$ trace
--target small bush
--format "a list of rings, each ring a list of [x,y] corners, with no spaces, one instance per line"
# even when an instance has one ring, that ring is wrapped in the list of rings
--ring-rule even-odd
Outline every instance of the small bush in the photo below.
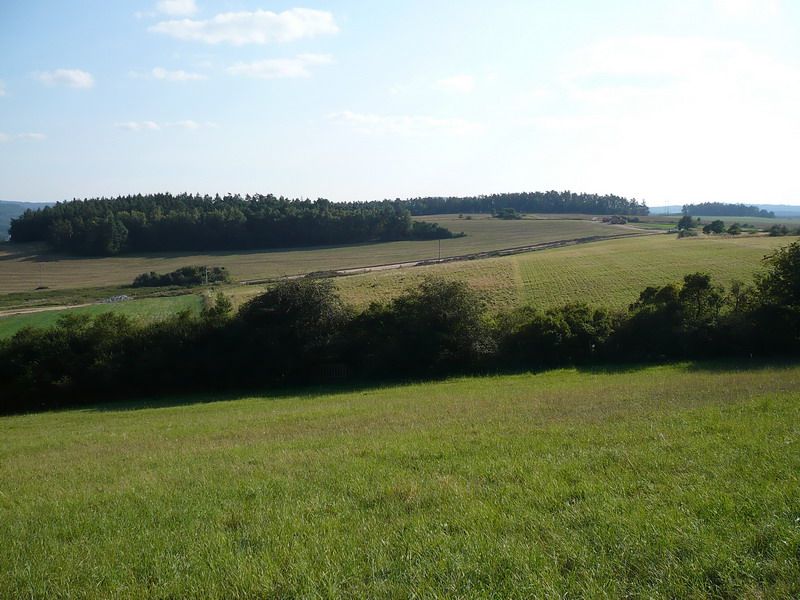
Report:
[[[199,285],[215,283],[222,283],[230,281],[230,275],[225,267],[186,266],[167,274],[159,274],[151,272],[137,276],[133,283],[133,287],[159,287],[172,286],[189,287]]]

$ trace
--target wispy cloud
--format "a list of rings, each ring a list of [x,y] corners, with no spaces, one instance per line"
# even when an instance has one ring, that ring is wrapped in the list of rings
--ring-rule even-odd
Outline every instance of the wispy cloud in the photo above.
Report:
[[[88,72],[78,69],[55,69],[57,70],[38,72],[34,73],[34,77],[46,85],[51,86],[55,86],[62,85],[79,89],[85,89],[92,88],[95,83],[93,76]]]
[[[186,19],[163,21],[149,27],[150,31],[167,35],[184,41],[196,41],[212,44],[226,43],[234,45],[263,44],[278,42],[288,42],[305,38],[310,38],[325,34],[334,34],[340,31],[331,12],[302,8],[294,8],[279,13],[263,10],[222,13],[210,19],[204,20]]]
[[[146,120],[142,121],[133,121],[119,122],[115,124],[115,128],[133,132],[156,132],[171,128],[193,131],[201,129],[217,128],[217,124],[212,122],[199,122],[189,119],[177,121],[159,123],[155,121]]]
[[[152,68],[151,75],[154,79],[176,82],[181,82],[198,81],[208,79],[205,75],[199,73],[189,72],[182,70],[170,70],[160,67]]]
[[[46,135],[36,132],[27,132],[15,134],[7,134],[0,131],[0,143],[4,143],[9,142],[16,140],[39,141],[46,139]]]
[[[159,124],[153,121],[128,121],[126,122],[119,122],[115,124],[115,128],[131,131],[159,131],[161,128]]]
[[[476,82],[474,76],[462,74],[442,79],[436,82],[434,87],[442,91],[460,93],[469,93],[475,90]]]
[[[310,77],[312,68],[333,63],[333,58],[329,55],[303,54],[293,58],[269,59],[245,63],[237,63],[227,69],[230,74],[235,75],[261,79],[294,78],[305,78]]]
[[[484,127],[480,124],[457,118],[439,118],[427,116],[366,114],[349,111],[344,111],[328,115],[331,120],[348,124],[355,128],[359,132],[371,134],[390,134],[408,136],[418,136],[434,134],[467,135],[483,132]]]
[[[713,4],[716,10],[725,17],[740,19],[746,19],[770,17],[776,16],[780,13],[781,5],[780,0],[713,0]]]
[[[159,0],[156,5],[156,9],[158,12],[172,16],[189,16],[196,13],[198,9],[194,0]]]

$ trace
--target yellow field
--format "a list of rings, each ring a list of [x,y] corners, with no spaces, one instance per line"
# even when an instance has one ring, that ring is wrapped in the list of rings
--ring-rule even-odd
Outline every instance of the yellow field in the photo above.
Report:
[[[187,265],[225,266],[236,280],[277,277],[288,275],[380,264],[437,258],[440,245],[435,241],[410,241],[347,246],[269,251],[221,252],[194,254],[176,253],[137,255],[103,258],[83,258],[43,253],[41,245],[0,245],[0,293],[31,291],[41,286],[53,289],[66,289],[123,285],[130,283],[139,274],[151,271],[168,272]],[[585,220],[567,219],[529,219],[508,222],[478,214],[469,220],[451,216],[427,217],[456,232],[465,231],[466,237],[441,241],[441,255],[445,257],[553,241],[599,236],[623,236],[636,232],[630,229]]]
[[[467,281],[481,292],[488,304],[498,309],[523,303],[531,303],[544,308],[576,301],[584,301],[595,305],[622,308],[636,300],[640,291],[650,285],[662,285],[680,279],[685,274],[699,271],[711,274],[718,283],[727,285],[735,279],[750,283],[754,274],[760,269],[763,256],[797,239],[790,237],[781,238],[762,236],[677,238],[670,234],[603,241],[506,257],[422,267],[401,271],[381,272],[338,279],[337,283],[345,300],[362,306],[373,299],[386,300],[426,275],[433,274]]]

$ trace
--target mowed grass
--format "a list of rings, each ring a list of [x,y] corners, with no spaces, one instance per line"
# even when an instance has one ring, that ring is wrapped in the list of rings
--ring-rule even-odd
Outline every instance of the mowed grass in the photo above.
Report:
[[[674,236],[656,235],[608,240],[504,257],[368,274],[337,279],[337,284],[344,298],[351,303],[362,306],[375,299],[386,300],[396,296],[409,286],[417,284],[424,276],[434,275],[468,282],[479,292],[490,307],[500,309],[527,303],[546,308],[578,301],[611,308],[623,308],[636,300],[644,287],[661,285],[680,280],[686,274],[700,271],[711,274],[717,283],[727,286],[735,279],[751,284],[755,273],[764,268],[763,257],[799,238],[792,237],[743,236],[737,237],[705,237],[678,239]]]
[[[35,290],[39,286],[53,290],[130,284],[137,275],[151,271],[164,273],[189,265],[225,266],[236,280],[269,278],[320,271],[436,258],[440,255],[438,241],[410,241],[331,247],[268,251],[148,254],[101,258],[80,258],[46,253],[41,245],[0,245],[0,294]],[[455,232],[466,232],[466,237],[441,241],[441,255],[445,257],[553,241],[599,236],[620,236],[635,233],[630,229],[579,219],[531,219],[507,221],[476,214],[471,220],[445,215],[428,217],[430,221],[437,222]]]
[[[246,398],[189,405],[128,405],[0,419],[0,596],[11,598],[509,598],[602,597],[693,598],[796,598],[800,593],[800,365],[756,366],[712,364],[664,366],[617,372],[561,370],[543,374],[476,378],[348,392]]]
[[[98,304],[62,310],[58,310],[8,316],[0,316],[0,339],[12,336],[24,327],[34,327],[39,328],[53,326],[61,316],[67,314],[96,316],[103,313],[110,312],[122,314],[143,322],[151,322],[164,319],[186,309],[197,313],[202,308],[203,300],[201,296],[196,294],[177,296],[152,298],[109,304]]]

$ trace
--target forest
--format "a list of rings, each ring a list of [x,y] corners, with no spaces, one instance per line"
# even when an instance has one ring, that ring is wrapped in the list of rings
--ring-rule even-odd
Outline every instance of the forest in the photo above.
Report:
[[[524,213],[648,214],[645,204],[619,197],[565,192],[538,192],[462,198],[433,198],[335,203],[325,200],[295,200],[269,195],[238,195],[214,196],[157,194],[66,201],[40,210],[29,210],[11,222],[10,233],[12,243],[46,242],[53,250],[93,256],[104,256],[135,252],[233,250],[283,248],[385,241],[446,239],[459,235],[433,223],[412,220],[411,216],[456,213],[500,213],[511,210]]]
[[[560,213],[610,215],[647,215],[650,211],[644,202],[613,195],[581,194],[565,191],[548,191],[542,192],[497,194],[471,197],[426,197],[410,199],[404,202],[413,215],[432,215],[439,214],[480,213],[495,214],[505,209],[512,209],[520,213],[538,213],[553,214]]]
[[[750,217],[775,218],[774,212],[760,209],[756,206],[752,205],[712,202],[692,204],[683,205],[682,212],[685,215],[698,216],[737,216]]]
[[[293,200],[271,196],[214,196],[154,194],[67,201],[37,211],[29,210],[11,222],[10,233],[12,243],[45,242],[54,250],[93,256],[114,255],[131,252],[239,250],[346,244],[381,241],[446,239],[457,235],[435,224],[412,220],[409,209],[401,202],[333,203],[327,200]]]
[[[49,329],[23,329],[0,345],[0,412],[25,412],[140,395],[305,385],[312,382],[362,384],[369,382],[578,365],[617,364],[731,356],[744,357],[796,354],[800,348],[800,242],[796,242],[767,257],[768,269],[750,285],[735,283],[725,290],[704,273],[687,274],[681,282],[644,289],[635,303],[621,312],[579,302],[543,311],[531,306],[496,314],[488,313],[475,291],[462,282],[429,278],[393,300],[357,310],[342,302],[331,281],[310,278],[283,281],[247,303],[234,315],[229,299],[220,294],[198,317],[186,312],[162,322],[142,324],[112,312],[92,318],[68,314]]]

